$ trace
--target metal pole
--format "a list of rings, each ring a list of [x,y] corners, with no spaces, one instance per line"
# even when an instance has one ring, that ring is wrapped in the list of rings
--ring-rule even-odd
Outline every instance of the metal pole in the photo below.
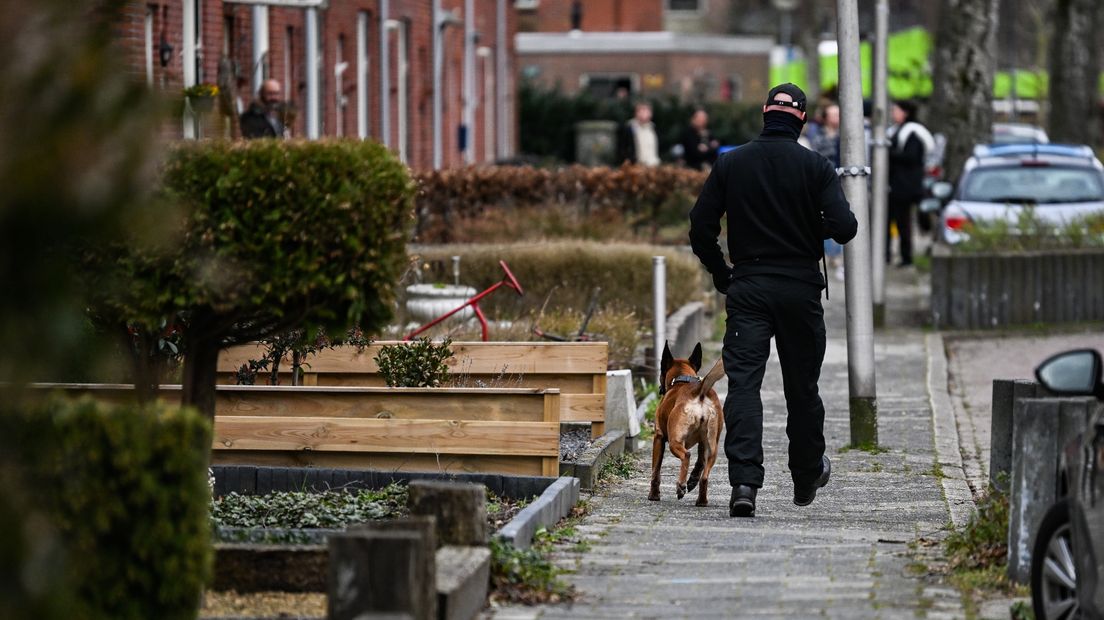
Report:
[[[463,121],[463,131],[464,141],[463,150],[465,163],[472,164],[475,160],[474,135],[475,113],[475,46],[476,41],[474,0],[465,0],[464,30],[464,43],[463,86],[464,92]]]
[[[875,22],[876,35],[873,78],[874,100],[872,119],[872,172],[873,176],[872,189],[871,230],[874,325],[880,327],[885,325],[885,260],[887,238],[888,200],[888,144],[886,135],[888,106],[887,82],[888,78],[888,31],[889,11],[888,0],[877,0]]]
[[[320,113],[319,62],[318,47],[319,37],[318,8],[310,7],[305,10],[306,82],[306,137],[311,140],[320,138]]]
[[[837,0],[838,11],[839,75],[841,118],[841,153],[842,183],[844,191],[858,222],[857,238],[845,246],[847,339],[849,382],[851,441],[854,446],[877,445],[877,403],[876,399],[871,272],[870,218],[867,203],[867,184],[864,172],[866,150],[864,141],[857,0]]]
[[[380,24],[379,43],[380,73],[380,132],[382,144],[387,147],[392,147],[391,128],[391,112],[390,91],[391,87],[390,66],[390,48],[389,25],[391,21],[389,17],[389,0],[379,0]]]
[[[266,76],[265,71],[265,62],[269,49],[269,16],[268,5],[254,5],[251,10],[253,37],[252,60],[253,64],[252,87],[254,93],[258,93]],[[282,85],[287,90],[291,90],[291,85]]]
[[[432,111],[433,169],[440,169],[443,164],[443,137],[442,130],[443,98],[443,63],[444,63],[442,10],[440,0],[433,0],[432,6],[433,22],[432,42],[433,50],[433,63],[432,68],[433,76]]]
[[[196,6],[194,0],[184,0],[182,7],[182,71],[183,87],[187,88],[195,85],[197,81],[196,50]],[[182,136],[186,139],[196,139],[195,116],[190,110],[190,106],[186,105],[183,117]]]
[[[666,338],[666,289],[665,256],[653,256],[653,263],[654,322],[654,352],[656,384],[661,385],[663,380],[661,373],[661,360]]]
[[[484,46],[478,48],[477,54],[482,60],[482,68],[484,79],[484,91],[482,104],[484,109],[483,117],[484,131],[484,162],[493,163],[495,158],[494,145],[494,135],[495,127],[494,116],[495,112],[494,95],[494,86],[495,82],[491,62],[492,49]]]
[[[497,7],[495,48],[496,52],[496,85],[497,89],[496,104],[496,111],[497,115],[496,130],[497,154],[500,159],[505,159],[512,156],[512,148],[510,143],[511,119],[507,103],[509,95],[508,70],[508,58],[507,53],[510,43],[507,39],[507,23],[506,0],[498,0]]]

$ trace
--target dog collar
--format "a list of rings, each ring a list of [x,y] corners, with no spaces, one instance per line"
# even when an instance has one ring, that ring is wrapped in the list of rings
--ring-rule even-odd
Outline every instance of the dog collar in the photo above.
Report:
[[[666,394],[667,390],[677,384],[684,383],[696,383],[700,382],[700,378],[692,375],[680,375],[673,379],[670,386],[662,385],[659,393],[661,396]]]

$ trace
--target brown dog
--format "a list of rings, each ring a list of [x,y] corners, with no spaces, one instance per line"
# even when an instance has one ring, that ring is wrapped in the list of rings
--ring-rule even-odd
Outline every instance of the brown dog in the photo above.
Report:
[[[656,431],[653,444],[651,490],[648,498],[654,502],[660,499],[660,473],[665,443],[670,443],[670,451],[682,462],[676,487],[677,498],[681,499],[687,491],[700,487],[696,506],[707,506],[708,478],[717,457],[719,440],[724,421],[721,404],[713,386],[726,373],[719,359],[703,379],[696,376],[701,367],[702,350],[699,342],[688,359],[674,359],[667,344],[663,351],[661,370],[664,382],[660,390],[662,398],[656,411]],[[698,458],[688,480],[689,450],[698,445]]]

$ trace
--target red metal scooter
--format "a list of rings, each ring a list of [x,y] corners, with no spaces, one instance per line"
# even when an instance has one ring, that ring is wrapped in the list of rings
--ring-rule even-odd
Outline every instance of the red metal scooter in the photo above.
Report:
[[[488,341],[488,326],[486,318],[479,305],[479,301],[501,287],[505,286],[514,289],[520,296],[524,295],[523,289],[504,261],[499,260],[499,263],[505,273],[504,278],[471,298],[461,305],[447,313],[427,323],[405,336],[403,340],[408,341],[420,334],[444,321],[453,315],[470,305],[481,324],[482,336],[482,341]]]

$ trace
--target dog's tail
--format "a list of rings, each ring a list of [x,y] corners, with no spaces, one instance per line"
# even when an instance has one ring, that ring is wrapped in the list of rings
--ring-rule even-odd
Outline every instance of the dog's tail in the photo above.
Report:
[[[723,366],[722,359],[718,359],[709,372],[705,375],[697,386],[697,392],[693,395],[700,400],[704,400],[706,396],[717,382],[726,374]]]

